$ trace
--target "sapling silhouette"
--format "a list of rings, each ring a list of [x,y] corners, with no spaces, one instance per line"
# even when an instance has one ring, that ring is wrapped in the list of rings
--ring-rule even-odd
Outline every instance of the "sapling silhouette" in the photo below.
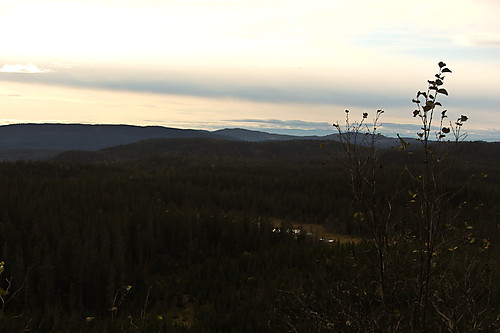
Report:
[[[390,188],[383,182],[388,180],[376,142],[379,136],[380,118],[384,112],[378,109],[372,123],[367,125],[368,113],[363,113],[360,121],[351,121],[347,109],[345,126],[334,124],[345,153],[345,172],[350,184],[353,197],[354,220],[365,239],[368,249],[373,248],[374,267],[371,271],[378,273],[371,278],[378,286],[373,294],[367,293],[369,283],[361,290],[367,297],[366,304],[372,307],[377,298],[382,313],[373,308],[370,317],[361,325],[371,324],[370,329],[399,330],[404,326],[413,331],[422,332],[432,330],[440,322],[444,322],[447,329],[454,330],[459,327],[458,306],[450,301],[451,291],[463,293],[473,307],[479,308],[474,315],[462,313],[459,317],[469,316],[476,321],[486,312],[473,292],[456,289],[460,279],[469,279],[472,273],[471,267],[477,268],[476,276],[486,279],[486,271],[479,267],[472,256],[466,256],[465,277],[457,276],[457,268],[465,262],[452,253],[466,244],[472,244],[474,239],[470,233],[472,226],[466,224],[466,232],[457,226],[460,208],[455,209],[455,215],[449,213],[451,201],[464,188],[450,189],[449,181],[453,173],[453,159],[452,148],[468,135],[462,132],[462,127],[469,117],[462,115],[454,122],[446,124],[447,110],[440,110],[442,103],[437,99],[449,93],[444,87],[445,74],[452,72],[443,61],[438,63],[439,71],[432,80],[428,80],[427,91],[418,91],[413,101],[416,105],[413,116],[421,120],[421,129],[417,134],[417,140],[421,142],[421,149],[412,149],[409,143],[399,136],[402,150],[408,153],[412,165],[393,173]],[[365,313],[351,313],[350,318],[359,318]],[[338,304],[348,304],[337,296]]]
[[[391,226],[392,197],[394,193],[383,192],[377,184],[379,164],[379,156],[376,142],[379,135],[377,129],[383,110],[377,110],[373,123],[369,125],[365,122],[368,117],[368,113],[363,113],[362,119],[358,122],[351,122],[349,118],[349,110],[345,110],[346,116],[345,130],[338,123],[333,125],[338,130],[339,138],[346,156],[345,165],[346,174],[351,188],[356,208],[354,217],[361,226],[359,229],[363,230],[363,235],[368,237],[373,243],[377,252],[379,290],[382,303],[385,303],[386,293],[386,270],[387,266],[386,255],[392,235]]]
[[[443,176],[444,172],[451,172],[441,162],[446,150],[432,143],[430,138],[437,109],[443,105],[437,99],[439,95],[449,96],[447,90],[443,87],[446,73],[452,73],[443,61],[438,63],[439,71],[435,76],[435,80],[428,80],[428,87],[426,92],[417,91],[416,98],[411,101],[418,107],[413,111],[413,117],[419,117],[422,125],[421,130],[417,134],[423,147],[423,162],[421,170],[416,174],[409,173],[411,178],[416,182],[413,196],[418,202],[416,213],[418,219],[415,232],[418,240],[419,270],[417,278],[417,298],[414,303],[413,321],[416,328],[424,329],[427,325],[427,314],[429,310],[429,300],[433,287],[435,262],[439,253],[438,248],[446,237],[446,230],[441,227],[444,223],[443,206],[447,196]],[[442,143],[451,129],[443,126],[447,110],[443,110],[440,114],[440,128],[435,134],[437,143]],[[460,137],[456,137],[456,143]],[[458,135],[461,133],[453,131]]]
[[[439,71],[433,80],[429,80],[426,93],[419,91],[413,101],[417,106],[412,115],[421,119],[422,128],[417,134],[423,148],[422,164],[413,171],[407,170],[412,182],[413,203],[410,205],[417,248],[416,251],[418,268],[415,280],[415,298],[413,302],[413,328],[418,331],[428,331],[435,323],[432,318],[440,318],[449,331],[467,327],[467,317],[472,328],[481,316],[487,313],[485,303],[479,302],[478,294],[489,295],[484,290],[478,293],[481,284],[487,285],[488,268],[478,264],[470,245],[475,242],[472,227],[461,215],[461,208],[467,202],[461,202],[453,209],[454,213],[450,213],[453,199],[466,190],[467,178],[461,178],[462,186],[453,188],[451,182],[455,173],[454,151],[458,143],[466,138],[467,134],[462,132],[462,127],[469,118],[465,115],[460,115],[455,122],[450,121],[446,127],[447,110],[438,111],[442,106],[437,97],[448,96],[447,90],[443,88],[446,73],[452,73],[443,61],[438,63]],[[475,311],[462,309],[460,305],[452,300],[461,294],[464,302],[469,302],[469,309],[477,308]],[[433,129],[433,121],[437,114],[440,118],[439,127],[435,132],[435,141],[430,140]],[[477,285],[470,285],[466,288],[456,287],[465,283],[476,275]],[[464,258],[454,254],[460,250]],[[456,294],[452,296],[450,289]]]

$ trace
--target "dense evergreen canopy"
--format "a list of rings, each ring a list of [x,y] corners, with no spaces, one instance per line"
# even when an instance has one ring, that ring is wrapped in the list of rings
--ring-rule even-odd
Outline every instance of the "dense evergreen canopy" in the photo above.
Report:
[[[378,310],[376,287],[370,289],[371,271],[370,243],[321,242],[318,235],[288,232],[292,224],[309,223],[322,224],[334,232],[362,237],[364,233],[353,220],[354,207],[335,142],[321,149],[318,142],[239,143],[196,140],[155,140],[93,153],[73,152],[58,156],[53,161],[0,163],[0,259],[5,262],[5,270],[0,277],[0,287],[9,291],[3,298],[0,328],[5,331],[20,331],[25,328],[35,331],[74,332],[145,331],[244,332],[287,331],[292,327],[301,331],[349,331],[356,320],[347,316],[349,307],[358,307],[360,323]],[[450,217],[460,205],[461,233],[473,229],[475,241],[448,254],[455,256],[474,257],[477,265],[487,266],[488,277],[470,275],[469,287],[477,293],[478,311],[487,307],[482,325],[484,329],[498,328],[497,316],[500,310],[498,280],[500,193],[498,174],[499,151],[496,144],[466,143],[457,154],[458,168],[449,186],[458,188],[467,185],[446,205]],[[394,190],[394,178],[405,166],[412,167],[411,156],[390,149],[382,153],[383,181],[389,191]],[[404,219],[408,194],[404,193],[397,212]],[[401,300],[393,302],[405,316],[404,290],[400,289]],[[436,331],[443,324],[441,318],[435,314]],[[400,268],[411,272],[411,259]],[[276,221],[283,221],[278,233]]]

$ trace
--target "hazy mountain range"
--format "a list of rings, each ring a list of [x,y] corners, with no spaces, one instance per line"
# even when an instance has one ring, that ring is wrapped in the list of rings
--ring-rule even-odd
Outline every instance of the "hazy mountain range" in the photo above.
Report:
[[[171,128],[155,126],[107,125],[64,124],[13,124],[0,126],[0,160],[9,161],[22,159],[27,160],[37,160],[50,158],[62,152],[79,150],[88,151],[96,151],[110,147],[129,144],[145,140],[156,139],[172,139],[207,138],[228,141],[263,142],[270,141],[311,140],[338,140],[338,135],[318,136],[298,136],[274,134],[264,132],[241,129],[225,129],[213,131]],[[378,145],[384,147],[397,146],[400,140],[396,138],[389,138],[381,136],[378,141]]]

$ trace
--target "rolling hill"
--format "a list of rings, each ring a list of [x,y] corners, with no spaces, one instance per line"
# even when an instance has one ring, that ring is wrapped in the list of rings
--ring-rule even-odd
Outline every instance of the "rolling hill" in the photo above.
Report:
[[[146,140],[157,139],[213,139],[227,141],[254,142],[313,141],[338,141],[338,135],[334,134],[326,136],[301,136],[283,135],[243,129],[225,129],[213,131],[186,129],[182,129],[154,126],[112,125],[64,124],[13,124],[0,126],[0,161],[31,160],[40,160],[49,159],[63,152],[70,151],[87,151],[85,159],[96,160],[101,159],[103,152],[93,153],[106,148],[134,143]],[[377,146],[382,148],[395,147],[399,146],[399,139],[380,136],[377,140]],[[414,143],[415,139],[407,139],[408,142]],[[79,153],[80,158],[85,153]],[[109,151],[105,154],[114,154]]]

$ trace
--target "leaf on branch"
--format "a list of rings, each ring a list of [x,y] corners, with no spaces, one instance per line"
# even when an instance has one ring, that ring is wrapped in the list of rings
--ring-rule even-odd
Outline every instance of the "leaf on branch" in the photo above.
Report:
[[[412,99],[412,102],[415,103],[419,104],[420,102],[420,100],[416,99]]]
[[[419,96],[422,95],[426,98],[427,98],[427,96],[426,92],[424,92],[418,91],[417,94],[417,100]]]
[[[461,115],[460,121],[463,122],[467,121],[468,119],[468,117],[464,115]]]
[[[434,82],[436,82],[436,85],[441,86],[439,85],[443,85],[443,81],[439,79],[438,79]]]
[[[438,63],[438,65],[441,69],[442,68],[446,66],[446,63],[445,63],[441,61]]]
[[[420,110],[414,110],[413,113],[413,117],[414,117],[418,116],[420,112],[418,111]]]
[[[366,113],[363,113],[363,119],[366,119],[368,117],[368,113],[364,112]]]
[[[443,73],[447,72],[452,73],[452,71],[450,69],[446,68],[445,67],[442,71]]]
[[[446,134],[449,133],[450,133],[450,128],[447,127],[443,127],[441,131]]]
[[[431,101],[427,101],[425,106],[423,108],[424,111],[426,112],[434,108],[435,104],[435,103]]]
[[[443,105],[439,102],[435,102],[435,105],[437,106],[441,106]]]
[[[442,88],[438,90],[437,89],[437,93],[440,93],[445,95],[448,96],[448,93],[446,89]]]
[[[447,116],[446,114],[447,110],[443,110],[441,113],[441,117],[444,118],[448,117]]]

